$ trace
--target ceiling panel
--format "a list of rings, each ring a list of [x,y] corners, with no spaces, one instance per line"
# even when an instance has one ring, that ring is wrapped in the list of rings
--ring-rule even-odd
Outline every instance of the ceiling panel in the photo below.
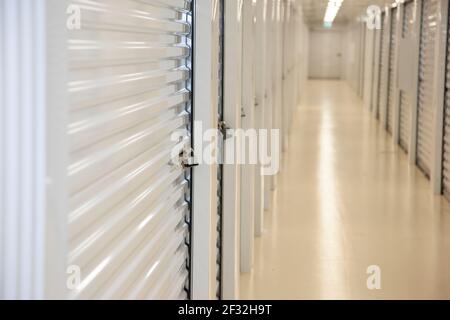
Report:
[[[335,23],[346,23],[352,21],[359,15],[365,12],[370,5],[376,5],[383,6],[386,4],[396,2],[392,0],[344,0],[341,8],[336,18]],[[304,13],[306,20],[310,23],[315,23],[322,22],[327,8],[328,0],[299,0],[302,5]]]

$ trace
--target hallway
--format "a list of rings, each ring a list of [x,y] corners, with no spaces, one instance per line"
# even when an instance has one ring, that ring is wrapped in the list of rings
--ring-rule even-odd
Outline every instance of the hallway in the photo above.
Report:
[[[362,102],[345,82],[329,81],[310,81],[305,96],[295,116],[289,147],[271,211],[266,213],[265,232],[261,238],[256,239],[254,271],[241,277],[241,299],[450,299],[450,205],[441,197],[432,196],[430,184],[415,166],[409,165],[407,157],[369,112],[362,107]],[[380,266],[382,274],[381,280],[382,290],[367,290],[367,268],[372,265]]]

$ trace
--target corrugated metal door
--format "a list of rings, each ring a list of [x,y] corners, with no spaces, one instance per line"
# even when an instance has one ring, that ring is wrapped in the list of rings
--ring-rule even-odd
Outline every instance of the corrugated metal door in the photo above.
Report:
[[[443,182],[443,192],[446,198],[450,201],[450,36],[448,37],[447,60],[446,80],[445,105],[444,130],[443,153],[443,172],[442,176]],[[450,31],[450,24],[449,29]]]
[[[433,117],[434,113],[433,106],[433,93],[435,73],[435,42],[437,26],[438,0],[423,0],[422,17],[420,54],[419,87],[418,120],[417,163],[420,169],[429,177],[430,173],[432,146],[433,140],[432,136],[433,128]]]
[[[394,125],[395,102],[396,98],[396,72],[397,67],[395,61],[396,63],[397,49],[397,25],[398,21],[397,16],[397,8],[393,8],[391,12],[391,17],[390,40],[389,63],[389,85],[388,89],[387,112],[387,131],[392,134]]]
[[[70,162],[68,168],[68,181],[70,193],[69,236],[69,264],[80,271],[82,282],[71,292],[73,298],[168,299],[183,299],[188,297],[189,277],[190,170],[183,167],[173,150],[182,147],[190,147],[191,139],[191,33],[192,13],[190,0],[146,1],[119,0],[97,1],[78,0],[73,3],[81,8],[81,29],[71,31],[69,46],[70,74],[70,114],[68,131],[70,142]],[[178,155],[190,157],[187,151]]]
[[[386,13],[382,13],[382,19],[383,23],[382,24],[383,28],[381,34],[381,55],[380,76],[379,93],[378,110],[379,116],[381,116],[381,112],[385,110],[386,106],[387,97],[389,66],[389,49],[390,45],[389,38],[389,33],[390,15],[386,15]],[[383,121],[386,119],[384,117]]]
[[[411,92],[404,90],[400,90],[400,101],[399,112],[400,122],[399,143],[403,150],[407,152],[409,151],[410,132],[411,114],[413,97],[411,96]],[[414,3],[415,2],[411,1],[405,4],[402,25],[402,38],[410,38],[413,31],[414,25],[413,17],[414,19]]]

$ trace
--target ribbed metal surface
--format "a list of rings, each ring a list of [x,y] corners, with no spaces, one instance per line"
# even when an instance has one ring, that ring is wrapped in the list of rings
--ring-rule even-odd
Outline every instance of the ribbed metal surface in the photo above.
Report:
[[[388,79],[389,69],[389,34],[390,14],[388,17],[384,12],[382,16],[383,18],[383,28],[381,34],[381,54],[380,63],[381,61],[380,70],[379,96],[378,107],[379,113],[381,116],[381,110],[385,110],[386,106],[385,104],[387,100]]]
[[[396,77],[397,67],[396,63],[397,49],[397,25],[398,21],[396,15],[397,17],[397,8],[394,8],[391,13],[391,22],[390,40],[389,63],[389,85],[388,90],[387,113],[387,131],[392,134],[393,133],[394,121],[395,103],[397,91],[396,88]]]
[[[223,200],[223,164],[218,164],[217,181],[217,232],[216,249],[217,247],[216,268],[217,272],[216,277],[217,282],[216,297],[221,300],[222,296],[222,246]],[[218,71],[219,69],[218,78],[218,91],[219,95],[218,100],[219,103],[218,108],[218,120],[223,122],[224,118],[224,70],[224,15],[224,0],[218,0],[219,31],[219,42],[218,46],[219,50],[218,55]],[[223,142],[224,137],[221,135],[219,149],[221,159],[223,155],[224,140]]]
[[[405,90],[401,90],[400,95],[399,117],[400,125],[399,139],[399,143],[403,150],[407,152],[409,151],[409,146],[410,136],[412,101],[411,93]],[[414,19],[414,2],[410,1],[405,4],[404,11],[402,27],[402,38],[410,38],[413,31],[414,25],[413,17]]]
[[[413,32],[414,20],[413,22],[414,16],[414,1],[409,1],[405,3],[404,8],[402,26],[402,38],[406,38],[411,36]]]
[[[82,29],[71,31],[69,45],[70,77],[69,81],[70,109],[68,133],[70,144],[70,163],[68,169],[70,198],[69,229],[69,265],[77,265],[81,270],[82,284],[70,294],[74,298],[175,299],[187,298],[189,251],[189,173],[171,164],[171,152],[178,144],[190,145],[190,37],[191,25],[190,0],[156,1],[109,0],[97,1],[79,0],[74,2],[82,11]],[[171,136],[176,130],[181,136],[180,140],[172,141]]]
[[[432,139],[434,110],[433,105],[433,90],[435,82],[435,43],[437,27],[438,0],[423,0],[421,35],[420,54],[419,85],[418,120],[418,133],[417,156],[417,163],[421,170],[428,176],[430,175],[431,158],[433,137]]]
[[[443,155],[443,191],[446,198],[450,201],[450,37],[448,37],[447,65],[446,76],[445,110],[444,125],[445,123],[444,132]],[[448,27],[450,31],[450,21]]]

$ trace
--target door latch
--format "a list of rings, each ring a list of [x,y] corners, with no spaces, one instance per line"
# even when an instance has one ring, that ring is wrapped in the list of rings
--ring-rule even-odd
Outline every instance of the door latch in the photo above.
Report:
[[[194,150],[191,148],[188,150],[183,150],[180,155],[182,160],[181,164],[184,169],[187,169],[199,166],[199,162],[198,164],[195,160]]]
[[[227,124],[225,121],[220,121],[218,127],[219,131],[220,131],[224,139],[226,139],[231,138],[231,134],[229,132],[231,129]]]
[[[242,106],[241,111],[241,118],[246,118],[247,116],[247,115],[244,108]]]
[[[199,166],[199,165],[200,164],[195,161],[194,151],[192,149],[188,149],[188,150],[183,149],[179,154],[177,159],[173,159],[171,162],[172,165],[179,168],[183,169],[187,169]]]

